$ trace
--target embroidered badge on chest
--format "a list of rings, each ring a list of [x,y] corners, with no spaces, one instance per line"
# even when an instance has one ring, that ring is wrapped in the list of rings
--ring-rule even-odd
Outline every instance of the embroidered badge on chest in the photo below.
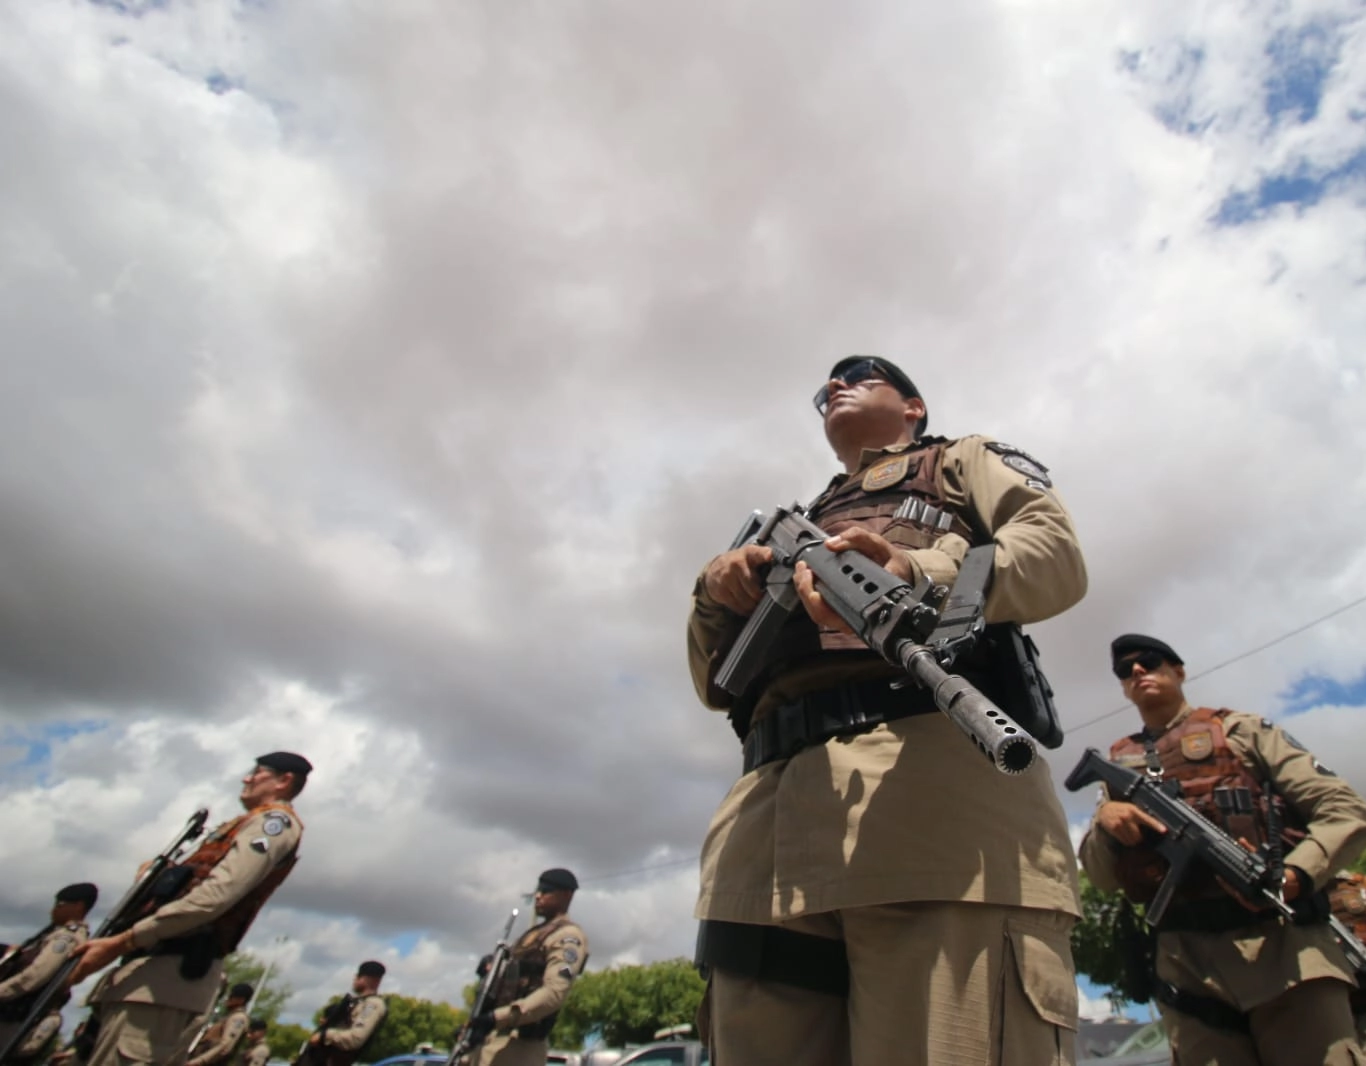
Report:
[[[866,492],[876,492],[901,482],[905,477],[910,467],[910,455],[903,454],[884,459],[876,463],[865,472],[860,486]]]
[[[1181,750],[1184,757],[1191,761],[1199,761],[1207,758],[1213,753],[1213,738],[1211,733],[1207,731],[1187,734],[1181,738]]]

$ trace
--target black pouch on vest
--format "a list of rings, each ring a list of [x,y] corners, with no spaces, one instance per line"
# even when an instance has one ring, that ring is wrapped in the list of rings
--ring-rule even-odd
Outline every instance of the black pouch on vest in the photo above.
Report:
[[[193,877],[193,871],[189,866],[173,865],[163,870],[155,879],[148,890],[148,897],[156,907],[178,898]]]
[[[176,939],[177,952],[181,957],[179,973],[182,978],[191,981],[200,979],[208,973],[218,955],[213,929]]]
[[[1064,735],[1053,699],[1053,691],[1039,665],[1038,651],[1031,638],[1015,623],[997,623],[986,626],[979,645],[988,659],[989,680],[978,687],[1044,747],[1055,750],[1062,745]]]

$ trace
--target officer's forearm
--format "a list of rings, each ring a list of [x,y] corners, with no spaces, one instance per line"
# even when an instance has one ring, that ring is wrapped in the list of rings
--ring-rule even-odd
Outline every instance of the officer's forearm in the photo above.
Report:
[[[1121,885],[1117,876],[1117,852],[1118,844],[1098,827],[1092,826],[1082,840],[1078,853],[1080,864],[1094,886],[1105,892],[1120,891]]]

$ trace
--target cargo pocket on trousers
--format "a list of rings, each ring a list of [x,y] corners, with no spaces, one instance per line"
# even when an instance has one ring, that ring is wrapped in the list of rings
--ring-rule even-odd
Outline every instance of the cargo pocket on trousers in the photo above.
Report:
[[[1067,932],[1009,920],[1007,926],[1002,1025],[1001,1066],[1036,1066],[1074,1062],[1077,1024],[1078,996]]]

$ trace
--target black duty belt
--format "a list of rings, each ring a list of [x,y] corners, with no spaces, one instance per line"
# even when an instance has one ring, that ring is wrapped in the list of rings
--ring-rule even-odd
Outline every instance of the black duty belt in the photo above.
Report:
[[[1246,1015],[1234,1006],[1216,998],[1188,992],[1167,981],[1157,980],[1155,988],[1155,999],[1171,1009],[1194,1018],[1213,1028],[1246,1034],[1250,1033],[1250,1024]]]
[[[836,737],[868,732],[880,724],[903,718],[935,712],[937,708],[930,693],[911,684],[901,688],[891,688],[892,678],[839,685],[807,693],[792,702],[781,704],[752,727],[743,744],[745,774],[770,762],[790,758],[802,750]]]

